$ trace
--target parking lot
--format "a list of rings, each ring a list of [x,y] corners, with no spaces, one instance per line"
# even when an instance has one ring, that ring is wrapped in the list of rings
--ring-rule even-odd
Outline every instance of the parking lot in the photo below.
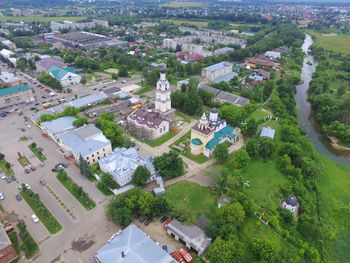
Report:
[[[56,174],[50,170],[59,162],[67,163],[57,145],[48,138],[42,135],[39,128],[32,124],[30,129],[24,122],[24,118],[17,113],[11,113],[8,117],[0,119],[0,125],[7,131],[0,134],[0,152],[4,154],[7,161],[11,163],[18,181],[8,183],[4,180],[0,180],[0,191],[6,196],[0,202],[6,211],[15,215],[24,220],[28,227],[28,230],[40,247],[40,252],[31,262],[50,262],[55,258],[63,258],[65,262],[92,262],[92,253],[99,249],[113,233],[118,232],[118,227],[106,220],[104,205],[108,199],[89,181],[79,174],[79,169],[74,164],[70,164],[66,170],[73,180],[82,187],[97,204],[95,208],[89,211],[85,210],[78,202],[61,184],[56,178]],[[31,217],[34,213],[24,200],[20,201],[16,200],[16,196],[19,192],[18,188],[23,182],[30,185],[33,191],[39,194],[42,201],[64,228],[58,233],[52,236],[40,222],[34,223]],[[43,152],[47,157],[42,166],[37,158],[27,146],[34,141],[39,147],[43,148]],[[24,168],[18,161],[18,152],[25,156],[36,169],[28,174],[24,173]],[[75,216],[74,220],[49,191],[47,186],[40,184],[41,177]],[[19,138],[24,135],[30,140],[20,142]]]

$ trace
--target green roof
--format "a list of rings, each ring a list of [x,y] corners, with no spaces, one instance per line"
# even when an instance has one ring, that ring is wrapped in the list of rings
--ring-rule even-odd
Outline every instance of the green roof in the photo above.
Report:
[[[54,78],[60,81],[69,71],[66,70],[62,68],[58,67],[54,65],[53,66],[52,65],[48,71],[48,72],[52,74]]]
[[[206,148],[210,150],[212,149],[220,143],[224,138],[228,137],[232,139],[234,139],[236,135],[235,135],[233,126],[228,125],[227,126],[218,131],[214,133],[214,138],[209,141],[206,145]]]
[[[8,88],[0,89],[0,96],[4,96],[20,92],[25,91],[30,89],[31,88],[27,85],[29,84],[21,84],[23,85],[10,87]]]

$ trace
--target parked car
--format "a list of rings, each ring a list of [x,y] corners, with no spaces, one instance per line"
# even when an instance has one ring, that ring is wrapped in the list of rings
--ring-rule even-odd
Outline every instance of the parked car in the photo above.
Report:
[[[4,200],[5,197],[3,193],[1,191],[0,193],[0,200]]]
[[[39,181],[42,186],[46,186],[46,183],[44,179],[42,177]]]
[[[34,214],[32,216],[32,220],[36,223],[38,223],[39,222],[39,218]]]
[[[13,174],[11,177],[12,181],[17,181],[17,179]]]
[[[141,215],[138,213],[137,212],[134,216],[135,219],[139,219]]]
[[[146,220],[147,217],[145,216],[143,216],[139,218],[139,222],[142,223]]]
[[[24,132],[25,132],[25,129],[24,128],[20,128],[21,131]]]
[[[164,223],[168,218],[167,216],[164,216],[160,218],[160,223]]]
[[[10,177],[6,177],[5,181],[8,183],[11,183],[12,181]]]
[[[18,193],[16,196],[17,201],[21,201],[22,199],[22,198]]]
[[[26,168],[25,169],[25,173],[28,174],[30,173],[30,169]]]
[[[0,178],[4,180],[5,178],[6,180],[6,175],[3,173],[1,173],[0,176]]]
[[[24,187],[29,190],[31,189],[30,185],[26,183],[25,185],[24,183]],[[22,186],[21,184],[18,188],[21,192],[22,190]]]
[[[146,226],[150,224],[149,223],[152,221],[152,217],[148,217],[144,222],[145,227]]]
[[[30,166],[30,170],[33,171],[37,170],[36,169],[35,166],[31,165],[33,166]]]

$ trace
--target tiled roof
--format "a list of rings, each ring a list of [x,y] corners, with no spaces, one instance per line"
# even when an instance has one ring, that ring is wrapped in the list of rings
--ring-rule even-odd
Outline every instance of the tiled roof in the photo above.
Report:
[[[136,121],[137,123],[148,126],[150,128],[158,128],[159,126],[163,121],[163,120],[158,112],[152,110],[144,109],[139,109],[137,110],[129,116],[131,119]]]

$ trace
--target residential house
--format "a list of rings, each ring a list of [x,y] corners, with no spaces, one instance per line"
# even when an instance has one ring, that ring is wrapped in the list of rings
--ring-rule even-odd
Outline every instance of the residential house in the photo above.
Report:
[[[283,208],[288,210],[293,213],[296,217],[298,217],[299,209],[299,205],[298,201],[296,197],[292,195],[291,195],[284,199],[283,199],[280,205]]]
[[[268,126],[267,127],[263,127],[261,132],[260,137],[264,137],[272,139],[274,139],[275,135],[275,130]]]

